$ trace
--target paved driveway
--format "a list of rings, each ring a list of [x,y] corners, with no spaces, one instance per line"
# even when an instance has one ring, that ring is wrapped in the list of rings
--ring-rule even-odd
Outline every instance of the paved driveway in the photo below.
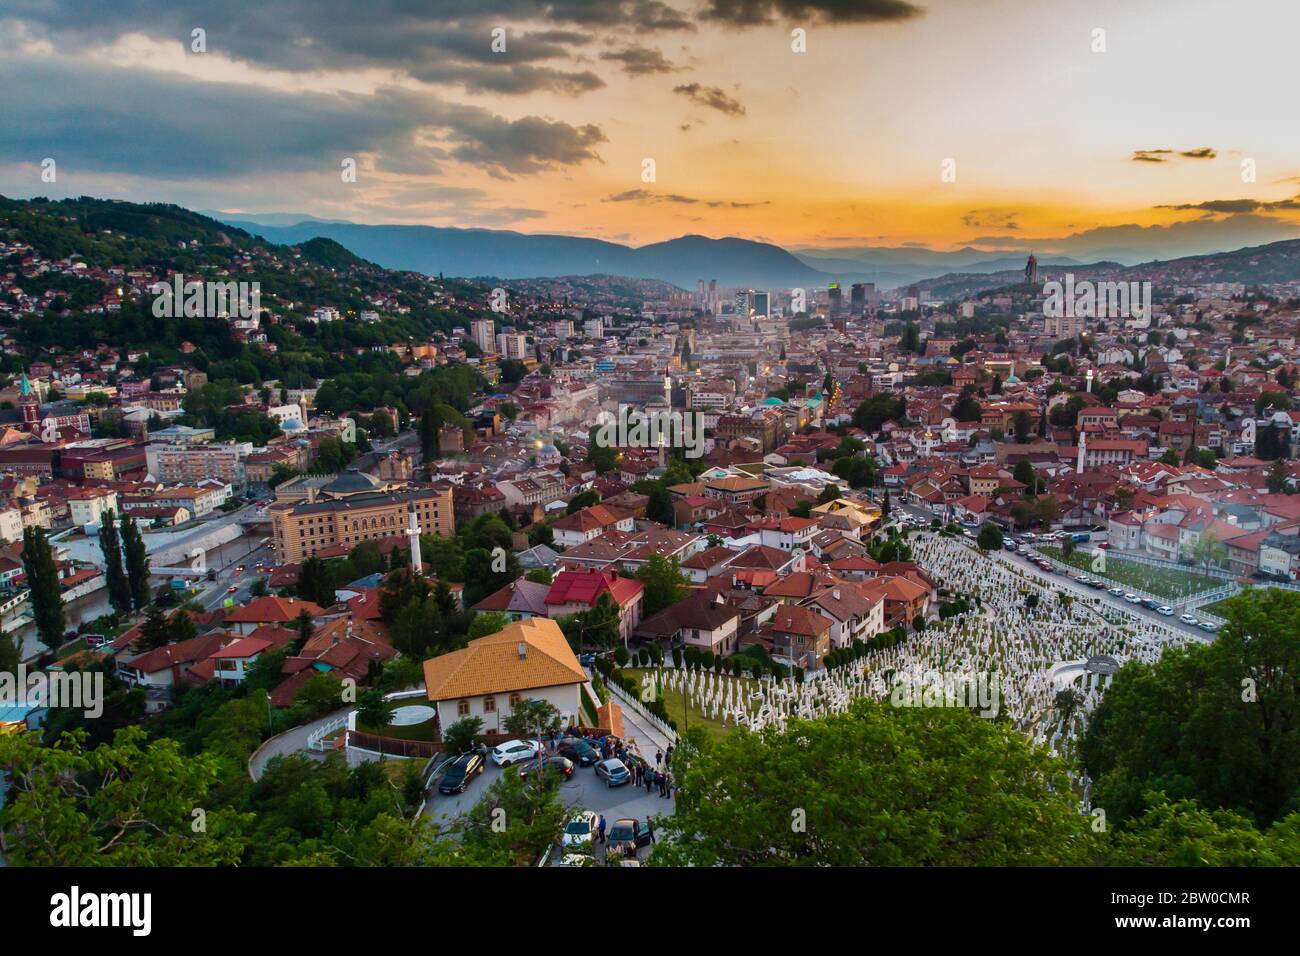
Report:
[[[576,767],[572,777],[560,786],[560,801],[575,811],[585,809],[604,814],[609,825],[622,816],[639,819],[669,815],[673,812],[674,800],[659,797],[657,789],[647,792],[643,787],[639,789],[629,784],[610,788],[597,778],[592,767]],[[444,796],[434,791],[427,800],[422,813],[437,822],[448,823],[471,808],[503,772],[518,772],[518,767],[499,769],[489,759],[488,769],[471,783],[465,793],[453,796]]]

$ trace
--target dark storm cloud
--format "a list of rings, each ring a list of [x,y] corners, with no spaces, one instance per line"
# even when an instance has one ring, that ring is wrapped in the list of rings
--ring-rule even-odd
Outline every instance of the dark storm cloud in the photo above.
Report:
[[[675,86],[672,91],[686,97],[699,105],[714,109],[729,115],[742,116],[746,112],[744,107],[741,103],[724,92],[721,88],[704,86],[697,82]]]
[[[601,59],[619,63],[626,74],[636,76],[673,72],[677,68],[658,49],[634,45],[617,51],[611,51],[601,54]]]
[[[594,148],[605,139],[599,128],[526,117],[510,121],[483,108],[449,103],[428,95],[390,87],[370,95],[279,92],[244,84],[202,82],[170,73],[128,70],[91,63],[23,57],[0,58],[0,85],[6,90],[6,134],[0,138],[0,157],[14,162],[38,162],[47,155],[59,161],[61,175],[79,170],[176,179],[339,167],[342,157],[377,154],[382,168],[424,175],[435,173],[449,159],[478,164],[498,175],[524,175],[598,159]]]
[[[780,20],[822,24],[902,21],[923,15],[923,8],[901,0],[707,0],[702,17],[742,27],[764,25]]]

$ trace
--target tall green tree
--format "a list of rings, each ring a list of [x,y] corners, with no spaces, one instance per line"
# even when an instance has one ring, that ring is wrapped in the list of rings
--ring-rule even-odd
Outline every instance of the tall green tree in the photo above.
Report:
[[[150,560],[139,528],[129,514],[123,513],[120,517],[121,540],[126,560],[126,573],[129,581],[133,606],[137,610],[141,610],[150,603],[151,596],[149,579],[150,575]]]
[[[130,584],[125,572],[120,540],[116,525],[116,517],[113,510],[107,510],[102,517],[100,535],[100,547],[104,556],[106,581],[111,605],[117,613],[124,615],[129,614],[132,609],[132,596]]]
[[[657,843],[651,862],[673,865],[732,866],[1069,865],[1094,860],[1098,847],[1070,786],[1065,764],[1031,742],[1008,721],[984,719],[962,708],[891,707],[887,701],[859,700],[846,712],[814,721],[793,721],[785,731],[737,732],[718,739],[690,735],[674,755],[673,771],[680,785],[669,839]]]
[[[1150,666],[1132,660],[1121,669],[1093,714],[1080,748],[1083,762],[1094,781],[1093,800],[1118,822],[1141,816],[1149,805],[1148,794],[1163,793],[1172,801],[1192,799],[1207,810],[1233,810],[1262,826],[1300,809],[1300,649],[1300,593],[1280,588],[1251,589],[1225,603],[1225,624],[1213,644],[1166,650],[1158,662]]]
[[[323,559],[313,556],[304,560],[300,567],[296,588],[298,596],[322,607],[326,607],[334,604],[335,592],[335,584],[329,567]]]
[[[644,615],[648,617],[680,601],[686,596],[688,589],[688,581],[682,573],[679,559],[675,555],[668,557],[658,554],[652,554],[643,566],[638,570],[636,577],[644,586]]]
[[[40,640],[51,650],[55,650],[63,643],[65,627],[65,614],[56,559],[42,527],[34,525],[24,529],[22,558],[35,622]]]
[[[7,833],[9,860],[19,865],[56,866],[141,866],[230,865],[238,863],[246,845],[241,832],[252,823],[253,816],[219,808],[215,791],[219,777],[219,759],[210,753],[187,755],[174,739],[149,740],[143,728],[131,727],[118,731],[113,741],[88,750],[84,731],[73,732],[45,747],[34,734],[0,734],[0,763],[10,774],[8,804],[0,814],[0,825]],[[203,828],[195,828],[195,807],[203,810]]]

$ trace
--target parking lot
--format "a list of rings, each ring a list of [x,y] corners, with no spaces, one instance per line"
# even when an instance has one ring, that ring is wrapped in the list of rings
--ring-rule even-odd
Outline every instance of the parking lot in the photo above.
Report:
[[[627,784],[610,788],[597,778],[592,767],[575,767],[573,775],[560,786],[560,801],[573,811],[585,809],[604,815],[609,825],[619,818],[627,817],[643,820],[653,816],[666,816],[673,812],[674,800],[659,798],[657,788],[650,791]],[[498,768],[489,758],[486,770],[472,781],[464,793],[452,796],[440,795],[435,788],[427,800],[422,813],[437,822],[447,823],[471,808],[503,772],[519,773],[519,767]],[[637,855],[642,858],[648,853],[648,848],[642,848]],[[599,860],[602,848],[596,848]]]

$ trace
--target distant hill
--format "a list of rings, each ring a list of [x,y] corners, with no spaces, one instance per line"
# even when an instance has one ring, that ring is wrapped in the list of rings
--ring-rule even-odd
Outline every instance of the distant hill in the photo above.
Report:
[[[340,271],[358,267],[376,268],[373,264],[359,257],[337,242],[329,238],[316,237],[300,244],[298,248],[302,256],[312,262]]]
[[[1201,282],[1280,283],[1300,280],[1300,239],[1292,239],[1220,253],[1184,257],[1165,261],[1157,260],[1133,266],[1123,270],[1123,277],[1134,281],[1145,279],[1182,282]]]
[[[1045,279],[1060,279],[1067,271],[1081,279],[1125,281],[1150,281],[1163,285],[1226,282],[1253,284],[1300,281],[1300,240],[1285,240],[1226,252],[1185,257],[1166,261],[1155,260],[1130,266],[1111,261],[1064,265],[1052,264],[1040,265],[1040,276]],[[954,272],[922,281],[918,285],[936,298],[950,298],[975,294],[1023,282],[1023,270],[1015,269],[982,274],[971,272]]]
[[[716,239],[692,235],[637,248],[601,240],[557,235],[530,235],[509,231],[397,225],[370,225],[308,221],[289,226],[268,226],[245,220],[231,220],[232,224],[277,244],[295,245],[315,237],[331,238],[358,255],[386,268],[462,277],[527,278],[602,274],[663,280],[683,289],[694,287],[698,279],[715,279],[723,286],[789,287],[822,285],[838,277],[814,269],[778,246],[736,238]]]

